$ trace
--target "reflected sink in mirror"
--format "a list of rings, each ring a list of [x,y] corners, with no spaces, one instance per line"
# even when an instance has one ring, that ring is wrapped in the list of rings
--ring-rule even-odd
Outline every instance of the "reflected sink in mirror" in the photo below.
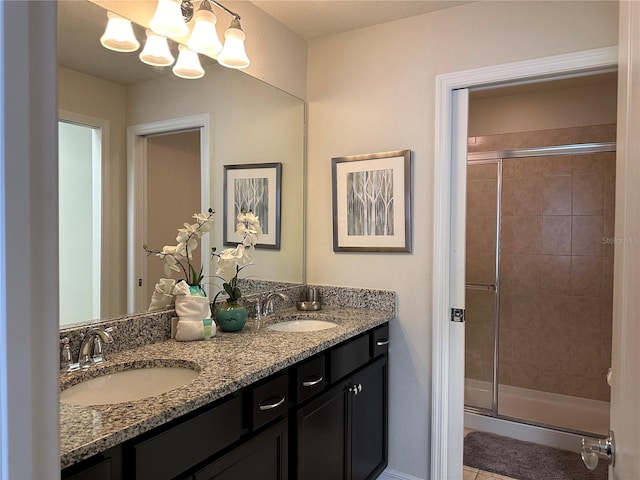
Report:
[[[274,331],[285,332],[310,332],[329,329],[338,326],[338,324],[329,320],[331,317],[321,314],[300,314],[298,315],[288,315],[279,317],[277,322],[268,326],[267,329]]]
[[[135,401],[159,395],[187,384],[197,377],[200,372],[191,368],[170,366],[163,367],[137,368],[106,374],[89,379],[60,391],[60,400],[67,404],[84,406],[105,405]]]

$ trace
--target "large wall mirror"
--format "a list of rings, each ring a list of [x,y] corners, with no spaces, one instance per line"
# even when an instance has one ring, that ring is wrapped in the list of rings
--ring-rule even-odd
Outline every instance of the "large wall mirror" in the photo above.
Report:
[[[183,80],[172,74],[170,67],[152,67],[141,62],[137,53],[115,53],[102,47],[99,40],[107,23],[107,11],[90,1],[58,1],[58,72],[61,170],[60,175],[61,206],[60,253],[61,325],[107,318],[147,310],[151,289],[162,274],[161,260],[143,255],[143,244],[160,249],[165,245],[175,245],[176,229],[191,221],[192,214],[210,207],[216,210],[214,228],[201,245],[202,261],[215,273],[215,263],[209,261],[208,246],[223,250],[224,165],[281,163],[280,249],[256,249],[254,264],[246,270],[245,294],[274,287],[275,283],[304,283],[304,101],[237,70],[226,69],[213,60],[201,57],[206,76],[197,80]],[[135,145],[143,145],[143,163],[131,162]],[[221,283],[213,278],[205,281],[210,296],[216,293]],[[145,35],[143,27],[133,26],[141,43]],[[134,257],[145,263],[136,271]],[[177,55],[177,44],[170,46]]]

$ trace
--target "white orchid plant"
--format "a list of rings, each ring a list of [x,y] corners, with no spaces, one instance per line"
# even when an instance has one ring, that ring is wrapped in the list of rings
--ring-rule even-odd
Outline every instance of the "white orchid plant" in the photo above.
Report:
[[[236,234],[241,236],[241,241],[233,248],[226,249],[219,253],[212,249],[212,256],[218,257],[216,275],[223,280],[223,290],[217,293],[214,299],[214,304],[218,296],[225,291],[228,296],[230,301],[236,301],[241,298],[242,294],[238,286],[239,280],[238,276],[241,270],[253,263],[252,255],[255,249],[258,237],[262,232],[259,218],[250,211],[247,212],[243,210],[237,216]]]
[[[174,271],[184,274],[184,279],[190,286],[200,286],[203,279],[202,270],[202,265],[198,271],[193,264],[193,252],[198,246],[198,241],[204,233],[209,232],[212,227],[214,219],[214,212],[210,207],[207,213],[196,213],[192,216],[197,220],[195,224],[184,223],[184,228],[179,228],[177,238],[176,236],[177,245],[171,245],[165,246],[160,250],[155,250],[149,249],[146,245],[142,246],[148,255],[154,254],[165,261],[164,271],[167,276],[171,277]]]

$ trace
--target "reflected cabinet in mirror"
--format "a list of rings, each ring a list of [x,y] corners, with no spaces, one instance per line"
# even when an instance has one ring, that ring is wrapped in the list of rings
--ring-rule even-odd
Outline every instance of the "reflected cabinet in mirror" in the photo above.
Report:
[[[225,69],[212,59],[200,56],[205,72],[203,79],[187,80],[174,76],[170,67],[152,67],[139,61],[138,52],[118,53],[103,48],[99,41],[107,22],[107,11],[97,5],[85,0],[58,2],[59,27],[58,58],[60,156],[60,324],[83,322],[147,310],[154,285],[164,273],[162,260],[144,255],[143,244],[156,249],[175,244],[177,231],[186,222],[194,223],[192,214],[214,208],[215,220],[212,232],[204,235],[199,248],[207,277],[203,283],[211,298],[222,286],[214,276],[216,262],[209,259],[209,247],[223,247],[224,165],[281,163],[280,249],[256,249],[253,265],[245,269],[244,294],[274,287],[271,282],[300,283],[304,281],[303,245],[304,185],[304,101],[237,70]],[[143,44],[144,28],[133,25],[139,41]],[[177,44],[169,45],[177,56]]]

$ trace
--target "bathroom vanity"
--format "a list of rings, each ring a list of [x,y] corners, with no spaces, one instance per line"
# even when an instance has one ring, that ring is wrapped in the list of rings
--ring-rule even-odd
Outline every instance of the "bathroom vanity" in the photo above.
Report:
[[[167,340],[114,354],[91,375],[100,375],[99,369],[122,364],[122,369],[183,362],[201,369],[198,377],[183,387],[145,400],[98,406],[80,406],[61,403],[61,462],[63,479],[206,479],[375,479],[387,464],[387,414],[389,321],[395,316],[393,311],[329,306],[321,313],[339,325],[331,329],[309,332],[280,332],[267,329],[268,323],[284,318],[281,314],[259,325],[252,321],[239,333],[219,333],[210,341],[184,343]],[[60,375],[63,388],[78,379],[70,380],[76,373]]]

